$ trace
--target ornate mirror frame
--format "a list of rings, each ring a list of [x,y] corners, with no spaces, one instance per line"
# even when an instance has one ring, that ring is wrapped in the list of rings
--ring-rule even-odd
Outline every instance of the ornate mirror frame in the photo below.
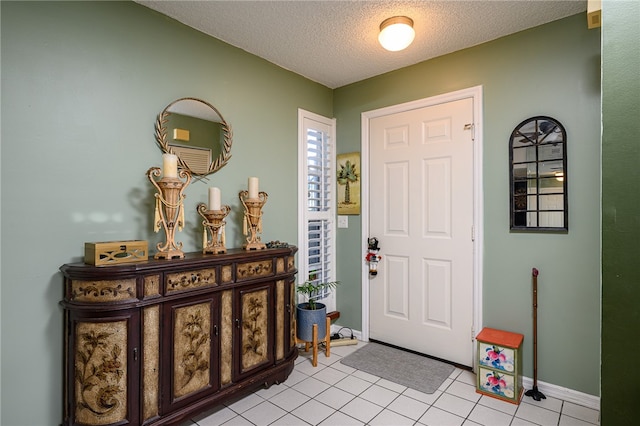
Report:
[[[537,116],[525,120],[516,126],[511,135],[509,143],[510,173],[510,230],[515,231],[548,232],[568,232],[567,154],[566,148],[567,142],[566,131],[560,122],[548,116]]]
[[[178,155],[179,166],[184,169],[189,170],[194,176],[205,176],[213,173],[225,166],[231,157],[232,135],[231,127],[224,119],[220,113],[214,106],[207,102],[198,98],[185,97],[176,100],[167,105],[162,112],[158,115],[155,125],[155,137],[158,144],[163,153],[170,153]],[[221,133],[219,155],[215,158],[210,158],[209,165],[195,170],[189,166],[188,161],[176,151],[177,145],[171,143],[171,139],[168,135],[168,130],[167,125],[172,114],[183,114],[188,117],[197,118],[219,124]],[[212,144],[216,139],[213,134],[211,138]]]

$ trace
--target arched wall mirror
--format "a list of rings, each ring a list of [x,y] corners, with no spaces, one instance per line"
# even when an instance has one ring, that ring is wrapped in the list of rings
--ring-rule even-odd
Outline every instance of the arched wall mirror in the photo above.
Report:
[[[509,144],[510,162],[510,230],[543,232],[547,231],[564,232],[568,231],[568,204],[567,183],[566,132],[561,123],[551,117],[537,116],[523,121],[515,127],[511,135]]]
[[[207,102],[196,98],[181,98],[170,103],[158,116],[155,127],[156,141],[164,153],[172,153],[177,155],[180,167],[190,171],[194,176],[205,176],[215,172],[225,165],[231,157],[232,133],[231,128],[216,108]]]

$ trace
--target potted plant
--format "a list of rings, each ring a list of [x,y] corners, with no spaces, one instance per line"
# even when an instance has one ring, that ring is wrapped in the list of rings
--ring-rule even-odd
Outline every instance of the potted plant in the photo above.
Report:
[[[303,341],[311,342],[313,339],[313,324],[317,324],[318,328],[317,334],[319,338],[326,335],[326,305],[316,301],[323,294],[324,290],[334,288],[339,284],[339,281],[317,283],[313,281],[308,281],[297,286],[297,292],[305,296],[306,302],[297,304],[296,317],[296,329],[297,338]]]

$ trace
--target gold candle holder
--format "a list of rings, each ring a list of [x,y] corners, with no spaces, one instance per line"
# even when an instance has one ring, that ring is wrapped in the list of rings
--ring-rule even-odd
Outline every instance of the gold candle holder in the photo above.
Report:
[[[156,201],[154,220],[154,231],[158,232],[161,226],[164,229],[167,242],[157,244],[158,253],[153,257],[156,259],[163,259],[184,258],[184,254],[182,250],[182,242],[175,243],[175,234],[176,230],[181,231],[185,223],[184,218],[184,210],[183,201],[185,197],[183,192],[189,184],[191,180],[191,174],[186,170],[180,169],[178,174],[180,178],[163,177],[157,181],[154,177],[161,177],[161,169],[158,167],[153,167],[148,170],[147,175],[149,179],[158,191],[155,195]]]
[[[239,192],[239,197],[244,207],[243,234],[248,237],[246,239],[247,243],[243,244],[243,249],[248,250],[258,250],[266,248],[266,244],[262,243],[259,234],[262,233],[262,208],[266,202],[268,194],[264,192],[258,192],[258,198],[248,198],[248,191],[244,190]]]
[[[231,209],[229,205],[223,205],[220,210],[209,210],[204,203],[200,203],[197,207],[197,211],[204,219],[202,223],[204,227],[203,238],[203,254],[215,254],[226,253],[227,251],[225,244],[225,218],[229,213]]]

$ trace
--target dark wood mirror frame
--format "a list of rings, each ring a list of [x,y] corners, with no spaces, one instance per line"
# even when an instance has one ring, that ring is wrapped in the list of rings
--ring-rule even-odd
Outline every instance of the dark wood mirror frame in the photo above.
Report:
[[[515,231],[544,232],[568,232],[567,154],[566,148],[567,140],[565,129],[559,121],[547,116],[536,116],[525,120],[516,126],[511,135],[509,143],[510,175],[510,230]]]

